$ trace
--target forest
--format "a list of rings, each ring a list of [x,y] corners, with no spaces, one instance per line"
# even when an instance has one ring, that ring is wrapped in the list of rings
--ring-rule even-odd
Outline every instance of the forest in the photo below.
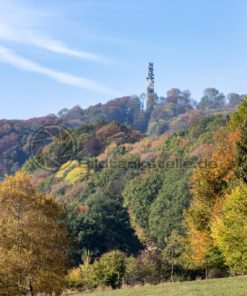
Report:
[[[45,117],[26,120],[0,120],[0,212],[0,295],[36,295],[41,292],[50,295],[59,295],[67,289],[87,292],[102,288],[116,289],[126,285],[131,286],[234,276],[247,275],[247,99],[242,95],[231,93],[226,96],[214,88],[206,88],[201,100],[193,100],[189,91],[173,88],[163,98],[155,94],[148,97],[144,107],[143,95],[118,98],[104,104],[99,104],[83,110],[78,105],[70,110],[63,109],[57,115],[51,114]],[[55,136],[43,145],[34,155],[30,156],[30,139],[37,129],[51,124],[65,127],[73,137],[76,153],[68,159],[62,157],[69,135],[62,135],[58,144]],[[50,166],[53,159],[56,165],[52,170],[44,169]],[[37,166],[38,162],[46,165]]]
[[[145,135],[154,136],[158,136],[166,132],[175,132],[186,128],[190,126],[192,122],[202,117],[219,113],[228,114],[236,109],[236,106],[243,101],[244,96],[234,93],[230,93],[225,95],[215,88],[208,88],[204,90],[202,98],[193,100],[189,90],[182,91],[176,87],[167,91],[166,96],[159,96],[155,93],[147,98],[144,93],[139,96],[128,96],[114,99],[104,104],[99,103],[86,109],[81,109],[78,105],[69,110],[64,108],[56,114],[50,114],[43,117],[33,118],[26,120],[8,120],[4,119],[0,120],[0,152],[1,156],[0,163],[0,178],[6,174],[12,174],[22,167],[22,166],[29,157],[28,145],[31,135],[40,127],[50,124],[54,124],[63,125],[68,128],[78,128],[83,125],[90,125],[105,122],[114,121],[131,128],[138,130]]]

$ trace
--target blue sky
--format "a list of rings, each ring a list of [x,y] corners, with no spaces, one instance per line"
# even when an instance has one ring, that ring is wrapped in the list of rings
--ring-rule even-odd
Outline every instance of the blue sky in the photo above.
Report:
[[[76,105],[84,107],[124,95],[140,94],[145,91],[147,63],[153,60],[155,68],[155,89],[159,95],[165,95],[166,91],[173,87],[190,90],[193,98],[198,99],[206,87],[215,87],[226,94],[230,92],[247,93],[247,0],[241,0],[118,0],[25,0],[0,0],[0,75],[1,79],[0,98],[0,118],[28,118],[57,112],[64,107],[70,108]]]

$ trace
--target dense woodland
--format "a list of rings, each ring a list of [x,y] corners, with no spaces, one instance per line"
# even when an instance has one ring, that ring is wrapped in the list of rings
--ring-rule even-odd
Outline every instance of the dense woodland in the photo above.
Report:
[[[186,128],[195,120],[203,116],[218,113],[228,113],[234,110],[239,103],[243,100],[243,96],[235,93],[231,93],[226,96],[214,88],[206,88],[202,98],[196,101],[192,99],[189,91],[182,91],[175,88],[168,91],[166,95],[159,97],[156,93],[148,98],[146,104],[144,104],[145,95],[124,97],[115,99],[105,104],[100,104],[84,109],[76,106],[70,110],[64,109],[60,110],[57,115],[52,114],[39,118],[34,118],[27,120],[0,120],[0,177],[7,173],[13,173],[20,168],[29,157],[28,145],[31,136],[35,130],[47,124],[62,124],[67,127],[73,128],[77,128],[84,124],[90,125],[96,123],[114,121],[138,130],[145,134],[152,136],[160,135],[167,131],[174,132]]]
[[[59,295],[65,288],[87,291],[102,287],[119,288],[123,285],[156,284],[165,281],[189,280],[247,274],[247,102],[244,97],[233,93],[225,96],[216,89],[208,88],[197,104],[192,100],[189,91],[169,90],[166,97],[150,96],[144,109],[142,96],[124,97],[83,110],[79,106],[69,110],[61,110],[59,114],[25,121],[9,120],[0,120],[0,168],[2,179],[0,187],[0,292],[6,295],[25,295],[28,291],[34,295],[40,292]],[[28,154],[28,143],[30,136],[35,129],[49,123],[62,124],[70,129],[76,138],[77,153],[74,159],[62,164],[54,173],[37,167]],[[63,145],[58,146],[51,141],[37,156],[37,160],[45,154],[54,158],[59,155]]]

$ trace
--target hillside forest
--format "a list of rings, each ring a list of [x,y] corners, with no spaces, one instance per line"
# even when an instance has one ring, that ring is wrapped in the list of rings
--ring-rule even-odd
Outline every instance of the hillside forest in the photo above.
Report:
[[[45,117],[26,120],[0,120],[0,295],[36,295],[41,292],[47,295],[59,295],[66,290],[91,291],[100,288],[120,288],[125,285],[129,286],[242,275],[247,273],[247,99],[242,95],[231,93],[226,96],[213,88],[206,88],[201,100],[193,100],[189,91],[183,91],[173,88],[163,98],[153,93],[144,104],[143,95],[118,98],[106,103],[83,109],[77,106],[69,110],[63,109],[57,115],[51,114]],[[30,140],[37,130],[48,125],[63,126],[73,136],[76,153],[71,153],[69,159],[63,157],[65,147],[68,143],[68,133],[61,133],[60,142],[55,135],[31,156],[30,153]],[[52,160],[57,164],[49,171]]]

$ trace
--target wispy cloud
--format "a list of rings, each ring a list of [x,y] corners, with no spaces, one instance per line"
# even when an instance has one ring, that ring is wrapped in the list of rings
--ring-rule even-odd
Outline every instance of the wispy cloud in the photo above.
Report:
[[[0,40],[3,44],[8,41],[8,47],[0,45],[0,62],[8,64],[20,69],[31,72],[40,74],[50,78],[60,83],[69,85],[110,95],[116,96],[119,94],[112,89],[96,81],[75,75],[51,69],[25,57],[19,55],[9,48],[13,43],[30,45],[61,55],[99,62],[106,61],[104,58],[99,55],[89,52],[72,48],[64,43],[64,42],[50,36],[52,35],[51,24],[51,19],[57,19],[52,12],[51,16],[47,11],[34,10],[29,6],[21,6],[19,1],[11,0],[8,1],[0,0]],[[48,30],[46,24],[49,23]]]
[[[47,37],[46,33],[42,32],[38,29],[39,25],[37,19],[43,19],[43,23],[45,17],[41,13],[34,10],[24,9],[16,2],[0,0],[0,40],[5,41],[10,41],[18,43],[28,44],[59,54],[73,57],[95,61],[105,61],[105,59],[99,55],[85,51],[72,48],[62,42],[51,37]]]
[[[27,71],[36,73],[41,74],[54,80],[61,83],[73,86],[79,87],[79,88],[91,90],[110,95],[114,96],[118,96],[120,94],[112,89],[93,80],[78,76],[69,74],[45,67],[21,56],[16,54],[12,51],[5,47],[0,46],[0,62],[9,64],[13,66],[21,69]]]
[[[41,48],[57,53],[69,56],[85,59],[97,61],[105,61],[105,59],[98,55],[91,53],[83,51],[79,51],[74,49],[72,49],[67,46],[60,41],[53,40],[46,38],[42,37],[36,38],[38,37],[33,37],[28,40],[29,43]]]

